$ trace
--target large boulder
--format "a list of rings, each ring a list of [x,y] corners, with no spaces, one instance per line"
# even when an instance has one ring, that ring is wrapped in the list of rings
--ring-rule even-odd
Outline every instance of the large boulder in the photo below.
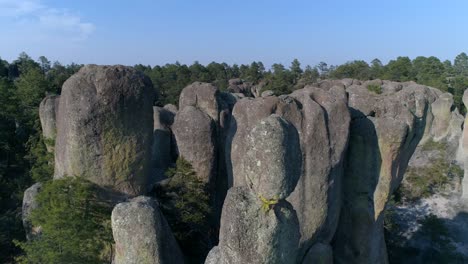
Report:
[[[23,198],[22,211],[22,216],[23,226],[25,230],[27,240],[31,240],[34,236],[40,234],[41,228],[37,226],[33,226],[30,220],[30,218],[32,211],[38,208],[37,196],[41,190],[43,184],[37,183],[25,190]]]
[[[292,192],[299,177],[302,163],[299,141],[297,131],[292,125],[277,115],[272,115],[258,122],[247,135],[247,141],[253,144],[251,152],[247,153],[240,162],[247,182],[246,186],[231,188],[228,192],[222,211],[219,245],[211,250],[205,263],[216,264],[253,263],[289,263],[297,257],[300,234],[298,221],[295,210],[285,199]],[[253,159],[256,154],[259,159]],[[295,165],[299,168],[291,168]]]
[[[251,82],[246,82],[241,79],[237,78],[236,79],[232,79],[228,81],[228,86],[227,91],[231,93],[243,94],[244,96],[251,97],[253,96],[251,90],[251,89],[253,85]]]
[[[233,107],[237,101],[236,97],[229,93],[220,92],[217,87],[207,83],[196,82],[183,89],[180,96],[179,105],[179,110],[176,115],[174,124],[171,128],[175,137],[176,142],[179,155],[183,157],[191,163],[195,171],[200,179],[207,183],[212,200],[212,204],[214,208],[214,218],[212,222],[218,222],[220,217],[222,205],[228,188],[225,160],[225,141],[231,118],[231,112]],[[218,223],[215,223],[214,229],[218,229]]]
[[[113,263],[118,264],[173,264],[184,263],[183,256],[178,245],[166,220],[160,210],[155,200],[149,197],[139,196],[127,202],[117,204],[113,210],[111,219],[113,235],[115,243],[115,257]]]
[[[303,164],[303,168],[297,185],[293,193],[287,199],[294,207],[297,212],[301,233],[299,263],[303,259],[308,249],[316,242],[330,243],[336,230],[341,206],[341,183],[343,171],[343,158],[347,143],[350,118],[345,99],[346,95],[343,86],[326,90],[309,86],[288,96],[272,96],[252,99],[248,98],[239,100],[233,110],[233,116],[228,137],[226,143],[226,160],[228,167],[228,178],[231,186],[247,186],[247,183],[241,161],[245,155],[253,146],[246,139],[253,126],[262,119],[274,113],[282,117],[293,125],[299,133]]]
[[[219,119],[219,114],[220,104],[218,100],[219,92],[218,88],[211,84],[207,83],[198,82],[194,82],[194,83],[184,88],[181,93],[179,99],[179,110],[182,111],[185,107],[190,106],[196,107],[207,114],[217,123]]]
[[[252,190],[256,194],[269,199],[285,199],[293,192],[301,173],[302,165],[302,160],[299,142],[299,136],[296,129],[290,124],[278,116],[273,115],[262,120],[256,125],[246,138],[246,142],[250,147],[241,162],[241,170],[246,180],[247,184]],[[266,166],[268,166],[268,174],[264,171]]]
[[[191,163],[199,179],[206,183],[211,182],[215,176],[216,168],[216,150],[217,152],[216,124],[210,116],[198,108],[191,106],[186,106],[180,110],[177,114],[172,128],[174,133],[177,144],[179,155]]]
[[[292,260],[296,259],[299,239],[300,236],[297,217],[294,210],[290,204],[285,201],[281,201],[274,205],[271,210],[265,211],[262,209],[263,203],[253,192],[246,187],[233,187],[228,191],[223,208],[221,220],[220,239],[219,245],[211,250],[205,262],[207,264],[235,264],[240,263],[261,264],[265,263],[278,264],[290,264]]]
[[[383,232],[383,214],[388,199],[401,182],[410,158],[426,131],[426,124],[430,105],[435,99],[437,95],[428,87],[407,83],[403,89],[395,93],[383,94],[377,94],[364,86],[353,85],[347,88],[352,116],[349,145],[345,170],[344,183],[344,203],[340,218],[339,227],[335,236],[334,249],[334,263],[388,263],[387,255]]]
[[[56,121],[57,119],[57,112],[59,104],[60,99],[60,95],[49,95],[44,98],[41,102],[39,108],[39,115],[41,124],[42,132],[48,152],[53,152],[55,144],[57,129]]]
[[[99,185],[127,195],[138,195],[146,192],[149,185],[149,175],[151,168],[151,148],[153,140],[153,87],[149,78],[130,67],[118,66],[106,66],[86,65],[64,83],[60,100],[57,123],[57,136],[55,154],[55,179],[76,176],[85,178]]]

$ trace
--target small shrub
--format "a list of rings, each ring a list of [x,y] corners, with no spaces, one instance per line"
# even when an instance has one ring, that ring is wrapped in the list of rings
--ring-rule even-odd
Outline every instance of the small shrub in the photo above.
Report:
[[[178,157],[175,168],[171,168],[165,173],[168,178],[167,183],[157,186],[155,190],[155,195],[160,203],[160,207],[183,251],[193,263],[203,263],[206,256],[213,245],[211,241],[211,230],[209,222],[211,213],[209,197],[206,184],[199,179],[193,169],[190,163],[181,157]]]
[[[15,243],[24,250],[24,255],[17,258],[18,263],[97,263],[110,262],[110,256],[111,246],[113,242],[110,221],[112,206],[101,201],[97,196],[99,189],[93,184],[83,179],[67,177],[63,179],[51,181],[44,184],[42,190],[37,196],[38,208],[32,212],[31,217],[32,226],[41,226],[41,234],[30,241]]]
[[[29,154],[27,157],[32,165],[30,173],[32,178],[35,182],[45,182],[51,180],[53,176],[54,168],[53,166],[54,162],[54,154],[47,152],[46,144],[54,145],[53,140],[43,138],[42,136],[37,136],[30,139],[28,143],[29,149]]]
[[[455,175],[449,173],[452,171],[457,173],[458,170],[452,167],[458,167],[457,165],[451,164],[442,158],[438,158],[432,161],[431,166],[427,167],[412,167],[407,170],[404,181],[400,187],[400,190],[403,200],[415,201],[419,199],[428,197],[437,192],[441,191],[450,183],[451,177],[455,177]]]
[[[367,88],[368,90],[377,94],[382,94],[382,89],[380,85],[374,84],[370,84],[366,86],[368,87]]]

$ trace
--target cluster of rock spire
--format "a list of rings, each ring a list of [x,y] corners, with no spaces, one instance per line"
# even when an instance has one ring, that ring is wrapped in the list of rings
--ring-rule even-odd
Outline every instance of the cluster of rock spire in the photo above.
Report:
[[[129,199],[116,205],[112,214],[112,226],[116,246],[115,263],[184,263],[184,258],[156,201],[144,196],[156,182],[164,178],[164,172],[180,155],[190,162],[199,178],[208,184],[220,228],[219,245],[212,249],[205,262],[210,264],[257,263],[388,263],[383,230],[383,214],[387,202],[402,180],[409,161],[417,146],[426,140],[461,142],[458,152],[461,162],[468,156],[468,141],[461,129],[463,118],[453,106],[453,96],[436,89],[411,82],[401,83],[377,80],[363,82],[351,79],[322,81],[286,95],[276,96],[269,92],[260,93],[259,87],[237,80],[230,81],[230,92],[222,92],[210,84],[197,82],[186,87],[180,95],[179,106],[152,107],[154,90],[150,80],[130,67],[87,65],[65,82],[60,96],[49,96],[41,103],[40,114],[44,137],[48,140],[48,150],[55,153],[55,178],[79,176],[96,183],[120,197],[116,202]],[[41,189],[34,186],[26,191],[23,208],[26,226],[31,233],[27,220],[28,213],[34,206],[34,195]],[[376,91],[368,87],[379,87]]]

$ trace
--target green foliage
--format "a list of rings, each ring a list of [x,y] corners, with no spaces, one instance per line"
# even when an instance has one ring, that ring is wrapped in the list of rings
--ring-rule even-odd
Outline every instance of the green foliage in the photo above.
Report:
[[[431,195],[442,190],[450,183],[450,179],[454,177],[462,177],[463,171],[458,165],[449,163],[442,158],[437,158],[431,161],[431,166],[418,168],[412,167],[408,169],[405,175],[405,182],[400,186],[402,196],[405,200],[414,201]]]
[[[205,183],[199,180],[190,163],[181,157],[179,157],[175,168],[171,168],[165,173],[168,178],[167,183],[157,186],[155,192],[157,198],[160,203],[161,209],[173,231],[176,238],[185,254],[196,263],[202,262],[213,245],[210,236],[212,232],[210,229],[209,220],[211,212],[210,205],[210,199],[207,192]]]
[[[28,242],[17,242],[18,246],[22,248],[25,254],[17,258],[18,263],[97,263],[110,262],[110,252],[105,252],[113,242],[110,224],[111,205],[104,202],[98,197],[99,188],[84,179],[70,177],[63,179],[46,182],[37,197],[39,208],[33,211],[30,219],[33,226],[40,226],[42,230],[40,235]]]
[[[371,73],[369,65],[364,61],[360,60],[349,62],[348,62],[344,64],[337,67],[330,75],[333,78],[341,79],[344,78],[350,78],[362,80],[367,80],[371,78]]]
[[[421,198],[428,197],[437,192],[441,192],[453,182],[453,179],[461,179],[464,173],[462,168],[456,164],[448,162],[445,157],[447,147],[445,143],[428,140],[421,148],[422,151],[437,151],[437,156],[431,159],[428,166],[418,167],[409,167],[406,172],[405,177],[398,191],[403,200],[411,201],[415,201]]]
[[[382,93],[382,89],[380,85],[373,84],[369,84],[368,86],[367,84],[367,88],[368,90],[377,94],[381,94]]]
[[[421,149],[423,151],[430,151],[434,150],[437,151],[442,152],[446,151],[446,147],[447,147],[445,143],[441,142],[434,141],[431,137],[427,142],[424,143]]]
[[[31,164],[31,171],[30,169],[31,176],[34,182],[45,182],[51,180],[53,176],[54,168],[54,155],[47,151],[46,144],[51,144],[53,147],[53,140],[49,140],[45,139],[42,135],[38,135],[34,137],[31,137],[28,143],[29,149],[29,153],[26,157]]]

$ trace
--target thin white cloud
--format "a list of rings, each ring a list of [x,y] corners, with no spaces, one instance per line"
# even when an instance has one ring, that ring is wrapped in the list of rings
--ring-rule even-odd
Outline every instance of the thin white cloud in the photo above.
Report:
[[[40,0],[0,0],[0,18],[2,17],[10,20],[11,23],[14,23],[14,26],[23,27],[27,26],[38,30],[45,37],[50,37],[54,38],[61,37],[71,38],[75,40],[83,40],[89,37],[95,30],[94,24],[82,21],[81,17],[66,9],[58,9],[44,5]]]

